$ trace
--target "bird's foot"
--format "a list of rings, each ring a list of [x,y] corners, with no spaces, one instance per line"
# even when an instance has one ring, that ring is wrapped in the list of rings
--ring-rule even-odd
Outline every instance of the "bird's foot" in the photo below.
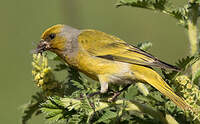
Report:
[[[107,101],[109,102],[114,102],[121,93],[122,92],[114,92],[112,98]]]
[[[110,102],[114,102],[120,94],[124,91],[128,89],[129,86],[130,88],[131,84],[128,84],[128,85],[124,87],[124,88],[117,92],[113,92],[114,95],[113,95],[111,99],[107,100]]]
[[[128,89],[129,86],[130,88],[131,84],[128,84],[128,85],[124,87],[124,88],[117,92],[116,92],[112,90],[108,90],[113,94],[111,98],[111,99],[108,100],[108,102],[112,102],[116,100],[119,95],[124,91]],[[87,97],[90,98],[96,95],[98,95],[102,94],[99,90],[98,92],[94,92],[94,93],[87,94]]]
[[[97,92],[96,92],[88,94],[87,95],[88,98],[93,97],[93,96],[101,94],[101,92],[99,91]]]

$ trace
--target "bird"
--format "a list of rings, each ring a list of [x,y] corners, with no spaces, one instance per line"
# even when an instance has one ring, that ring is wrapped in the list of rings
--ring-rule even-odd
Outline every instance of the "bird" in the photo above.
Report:
[[[45,51],[50,51],[56,54],[66,63],[71,67],[76,69],[92,79],[99,81],[100,85],[100,93],[107,93],[109,84],[132,84],[137,81],[148,83],[170,99],[179,107],[184,110],[188,110],[190,107],[183,98],[176,95],[173,90],[155,70],[153,70],[153,67],[168,69],[179,71],[180,69],[175,66],[166,63],[158,59],[152,55],[134,46],[129,44],[117,37],[97,30],[89,29],[85,29],[81,30],[64,24],[57,24],[45,30],[41,37],[41,39],[36,49],[36,53],[42,53]]]

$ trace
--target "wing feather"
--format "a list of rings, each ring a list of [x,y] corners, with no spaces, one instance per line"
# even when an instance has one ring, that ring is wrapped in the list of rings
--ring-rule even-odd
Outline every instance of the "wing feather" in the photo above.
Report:
[[[91,56],[99,57],[101,58],[110,60],[123,62],[128,63],[142,65],[151,67],[151,66],[163,68],[167,68],[175,70],[179,70],[178,68],[174,66],[161,61],[152,55],[138,48],[128,44],[124,41],[114,36],[106,34],[106,33],[95,30],[83,30],[81,34],[79,35],[78,40],[79,44],[81,44],[82,48],[88,52]]]

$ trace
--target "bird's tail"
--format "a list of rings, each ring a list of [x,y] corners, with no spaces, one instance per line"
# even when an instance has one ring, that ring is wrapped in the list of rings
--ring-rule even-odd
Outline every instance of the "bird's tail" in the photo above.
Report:
[[[142,80],[148,83],[152,86],[158,90],[163,94],[172,100],[176,105],[185,110],[188,110],[190,107],[183,99],[174,93],[172,89],[162,78],[158,73],[151,69],[146,67],[140,66],[132,66],[133,72],[135,72],[134,75],[135,73],[135,78],[138,79]]]

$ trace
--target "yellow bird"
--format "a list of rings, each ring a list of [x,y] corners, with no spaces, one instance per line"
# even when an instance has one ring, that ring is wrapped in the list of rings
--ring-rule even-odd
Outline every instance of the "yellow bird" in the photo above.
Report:
[[[103,93],[107,92],[109,83],[120,83],[124,84],[125,83],[129,84],[135,81],[140,81],[148,83],[158,90],[163,94],[171,99],[176,105],[185,110],[188,110],[190,107],[183,99],[176,95],[170,87],[162,78],[156,71],[152,70],[151,66],[152,67],[166,68],[175,70],[179,70],[174,66],[170,65],[159,60],[157,58],[146,52],[126,43],[126,42],[114,36],[95,30],[88,29],[84,30],[79,30],[75,28],[65,25],[58,24],[47,29],[41,36],[41,40],[36,49],[37,53],[41,53],[47,50],[51,51],[55,53],[65,61],[68,65],[78,69],[89,77],[100,82],[101,88],[100,92]]]

